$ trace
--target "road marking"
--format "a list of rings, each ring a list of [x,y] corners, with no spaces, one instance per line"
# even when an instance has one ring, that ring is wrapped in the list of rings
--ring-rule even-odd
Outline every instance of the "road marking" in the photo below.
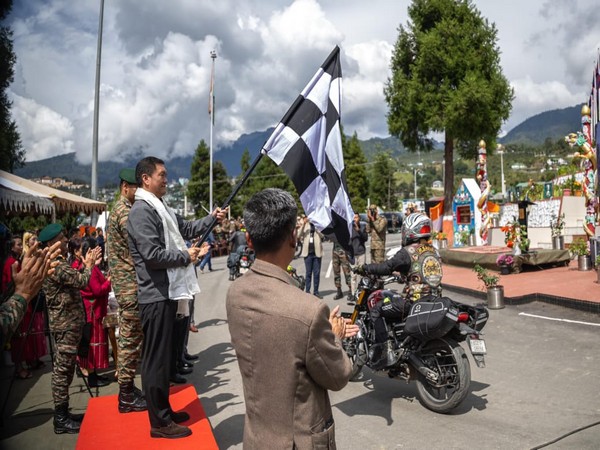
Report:
[[[571,320],[567,319],[555,318],[550,317],[531,314],[521,312],[519,315],[524,316],[549,320],[565,322],[578,324],[596,326],[600,326],[600,323],[594,323],[579,321]]]

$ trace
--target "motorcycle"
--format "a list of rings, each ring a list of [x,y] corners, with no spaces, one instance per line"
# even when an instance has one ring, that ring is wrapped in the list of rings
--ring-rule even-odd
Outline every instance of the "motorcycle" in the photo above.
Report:
[[[479,368],[485,367],[486,346],[481,331],[488,319],[487,308],[458,303],[446,297],[426,297],[413,303],[406,300],[406,315],[399,319],[384,318],[388,332],[387,359],[385,367],[375,371],[396,379],[401,379],[407,382],[416,381],[419,400],[427,408],[438,413],[448,413],[462,402],[468,394],[471,380],[471,371],[469,361],[460,343],[466,341],[472,356]],[[392,276],[384,279],[374,275],[367,275],[361,279],[355,294],[354,312],[341,314],[360,327],[357,335],[344,341],[344,348],[353,363],[351,380],[357,380],[364,366],[371,367],[372,363],[369,359],[369,351],[376,341],[374,326],[369,310],[389,295],[400,295],[392,290],[383,289],[386,284],[405,282],[400,276]]]
[[[251,266],[253,261],[253,251],[247,247],[241,254],[238,263],[237,276],[240,276],[247,272]]]

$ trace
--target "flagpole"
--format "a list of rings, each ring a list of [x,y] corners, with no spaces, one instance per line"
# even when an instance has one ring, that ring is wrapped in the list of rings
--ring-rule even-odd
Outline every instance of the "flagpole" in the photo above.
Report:
[[[98,189],[97,184],[98,146],[99,109],[99,96],[100,84],[101,62],[102,39],[103,27],[104,0],[101,0],[100,5],[98,34],[97,49],[96,72],[95,87],[94,104],[93,127],[92,163],[91,172],[91,198],[95,201],[97,198],[97,193]],[[94,219],[97,219],[97,213],[93,212],[92,215],[92,223],[94,223]]]
[[[228,207],[233,199],[237,194],[245,183],[251,174],[255,169],[263,156],[262,150],[257,156],[236,185],[230,194],[221,207],[222,210]],[[205,242],[208,237],[208,234],[213,230],[217,223],[217,219],[213,217],[206,232],[204,234],[200,240],[196,245],[201,246]]]
[[[215,104],[214,103],[214,83],[215,61],[217,57],[216,51],[211,51],[210,55],[212,60],[211,83],[211,87],[209,95],[212,97],[209,99],[211,106],[210,123],[209,156],[209,209],[212,213],[213,209],[213,139],[214,117]]]

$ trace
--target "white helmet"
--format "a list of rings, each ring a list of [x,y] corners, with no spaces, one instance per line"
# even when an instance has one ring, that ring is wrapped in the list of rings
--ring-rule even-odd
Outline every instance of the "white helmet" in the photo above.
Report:
[[[417,242],[422,238],[428,239],[431,235],[432,224],[430,219],[424,213],[413,213],[405,217],[401,230],[402,244],[404,246]]]

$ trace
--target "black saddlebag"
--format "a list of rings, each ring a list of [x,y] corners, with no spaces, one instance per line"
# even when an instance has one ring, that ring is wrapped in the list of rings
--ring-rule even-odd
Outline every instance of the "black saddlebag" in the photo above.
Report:
[[[448,297],[430,298],[419,301],[412,305],[409,315],[406,319],[404,331],[408,334],[423,340],[439,338],[447,334],[457,322],[457,316],[449,311],[453,303]]]

